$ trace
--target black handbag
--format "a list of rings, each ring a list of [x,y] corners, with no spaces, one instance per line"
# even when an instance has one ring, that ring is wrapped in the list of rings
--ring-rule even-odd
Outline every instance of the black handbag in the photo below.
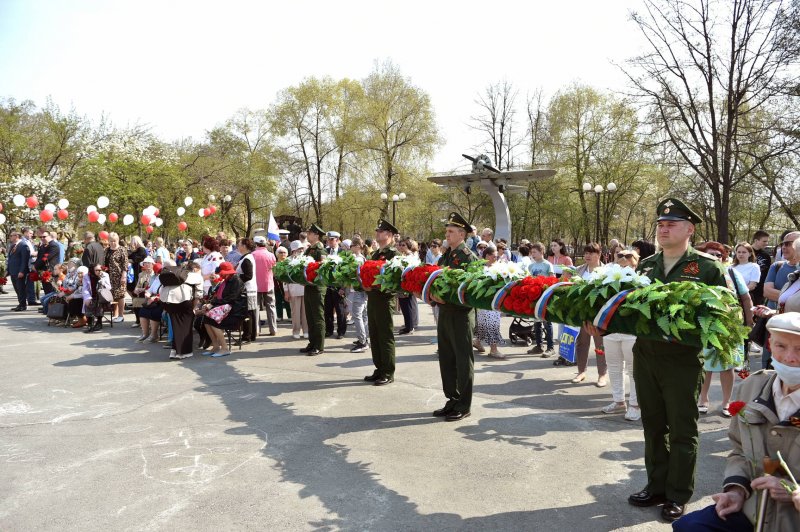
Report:
[[[67,311],[67,304],[60,302],[52,302],[48,304],[47,318],[55,320],[62,320],[66,319]]]

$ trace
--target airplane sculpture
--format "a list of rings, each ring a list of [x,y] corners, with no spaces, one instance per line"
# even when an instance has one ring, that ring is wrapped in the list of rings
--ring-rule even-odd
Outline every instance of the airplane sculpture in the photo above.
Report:
[[[501,171],[493,167],[489,158],[485,154],[474,157],[463,154],[461,155],[472,162],[472,173],[459,175],[449,175],[428,177],[429,181],[441,186],[456,186],[461,187],[469,194],[472,190],[473,185],[480,185],[487,194],[491,197],[496,216],[495,233],[495,239],[503,238],[511,242],[511,222],[505,193],[514,189],[526,189],[528,181],[555,176],[556,170],[543,169],[512,171]]]

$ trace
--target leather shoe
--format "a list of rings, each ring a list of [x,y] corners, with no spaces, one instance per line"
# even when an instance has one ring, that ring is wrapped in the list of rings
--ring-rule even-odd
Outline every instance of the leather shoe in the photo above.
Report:
[[[680,518],[684,514],[685,510],[685,504],[680,504],[673,501],[667,501],[663,506],[661,512],[661,516],[665,521],[672,522]]]
[[[314,349],[309,345],[304,348],[302,348],[298,351],[301,353],[308,353],[312,351]]]
[[[451,422],[455,421],[459,421],[471,415],[470,411],[464,412],[452,411],[445,417],[445,421]]]
[[[16,312],[20,312],[28,310],[26,309],[28,308],[20,307],[17,307],[12,309],[12,311]]]
[[[640,492],[630,495],[628,499],[629,503],[636,506],[645,507],[653,506],[667,502],[666,497],[662,494],[653,494],[646,490],[642,490]]]
[[[392,377],[379,377],[381,378],[377,378],[374,382],[374,386],[382,386],[394,382],[394,378]]]
[[[322,350],[312,349],[306,353],[306,356],[317,356],[322,354],[325,352]]]
[[[433,416],[438,417],[444,417],[448,415],[453,412],[453,408],[451,404],[447,403],[443,408],[435,410],[433,413]]]
[[[363,380],[367,382],[373,382],[377,381],[380,377],[376,374],[372,374],[372,375],[365,376]]]

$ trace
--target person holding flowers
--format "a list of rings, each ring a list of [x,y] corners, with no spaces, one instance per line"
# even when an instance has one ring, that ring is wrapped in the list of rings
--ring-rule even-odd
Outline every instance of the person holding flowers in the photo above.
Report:
[[[699,415],[696,405],[703,379],[702,348],[639,337],[634,345],[634,375],[644,432],[647,481],[645,488],[627,498],[631,505],[646,507],[662,504],[661,517],[667,521],[674,521],[682,516],[694,490],[694,479],[699,437],[697,423]],[[696,251],[689,245],[696,226],[703,220],[681,201],[674,198],[667,198],[657,206],[657,238],[661,251],[641,261],[636,270],[651,279],[667,283],[675,281],[691,281],[713,286],[727,286],[724,267],[708,255]],[[604,333],[592,324],[586,324],[587,329],[593,333]]]
[[[324,293],[325,287],[311,284],[304,287],[304,305],[309,331],[309,344],[299,351],[309,356],[316,356],[324,353],[325,328],[324,305]],[[309,246],[303,255],[320,262],[327,253],[320,240],[326,234],[324,230],[316,224],[312,224],[307,233]]]
[[[393,310],[396,296],[391,292],[384,292],[378,288],[364,285],[364,289],[367,294],[367,315],[370,346],[375,369],[372,374],[364,377],[364,381],[372,383],[377,386],[386,385],[394,381],[395,365],[395,342],[393,326]],[[394,236],[400,233],[394,225],[385,220],[380,219],[375,230],[375,240],[379,247],[369,258],[373,261],[388,261],[394,258],[398,252],[394,245]]]
[[[475,323],[475,314],[470,307],[445,302],[436,296],[431,297],[440,307],[437,329],[439,352],[439,362],[443,388],[447,401],[443,407],[433,412],[435,417],[445,417],[445,421],[458,421],[470,416],[474,371],[474,360],[472,348],[472,340]],[[478,258],[465,246],[465,239],[470,228],[469,224],[459,213],[451,212],[446,223],[446,239],[449,245],[448,249],[439,261],[439,266],[457,269],[464,269]]]
[[[733,416],[728,433],[732,448],[727,460],[722,492],[712,495],[715,504],[686,515],[673,523],[673,531],[724,530],[738,531],[767,530],[793,531],[800,530],[800,508],[795,501],[799,487],[796,481],[800,468],[800,313],[789,312],[772,317],[766,326],[770,334],[774,370],[761,370],[750,375],[736,390],[737,399],[728,406]]]

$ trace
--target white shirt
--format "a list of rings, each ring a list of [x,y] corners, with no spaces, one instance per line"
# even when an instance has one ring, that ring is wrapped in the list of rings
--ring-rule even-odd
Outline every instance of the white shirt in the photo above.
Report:
[[[784,395],[782,388],[782,382],[780,378],[775,378],[772,389],[774,401],[775,401],[776,411],[780,420],[784,421],[797,412],[800,408],[800,390],[796,390],[788,395]]]
[[[745,283],[748,284],[754,282],[758,283],[760,280],[761,272],[760,268],[758,264],[753,262],[747,262],[749,263],[739,264],[733,267],[742,277]]]
[[[204,277],[210,274],[215,273],[216,269],[223,261],[222,255],[218,252],[214,251],[204,256],[201,262],[201,273]],[[208,292],[208,290],[211,286],[211,281],[205,278],[203,284],[204,288],[204,292]]]

